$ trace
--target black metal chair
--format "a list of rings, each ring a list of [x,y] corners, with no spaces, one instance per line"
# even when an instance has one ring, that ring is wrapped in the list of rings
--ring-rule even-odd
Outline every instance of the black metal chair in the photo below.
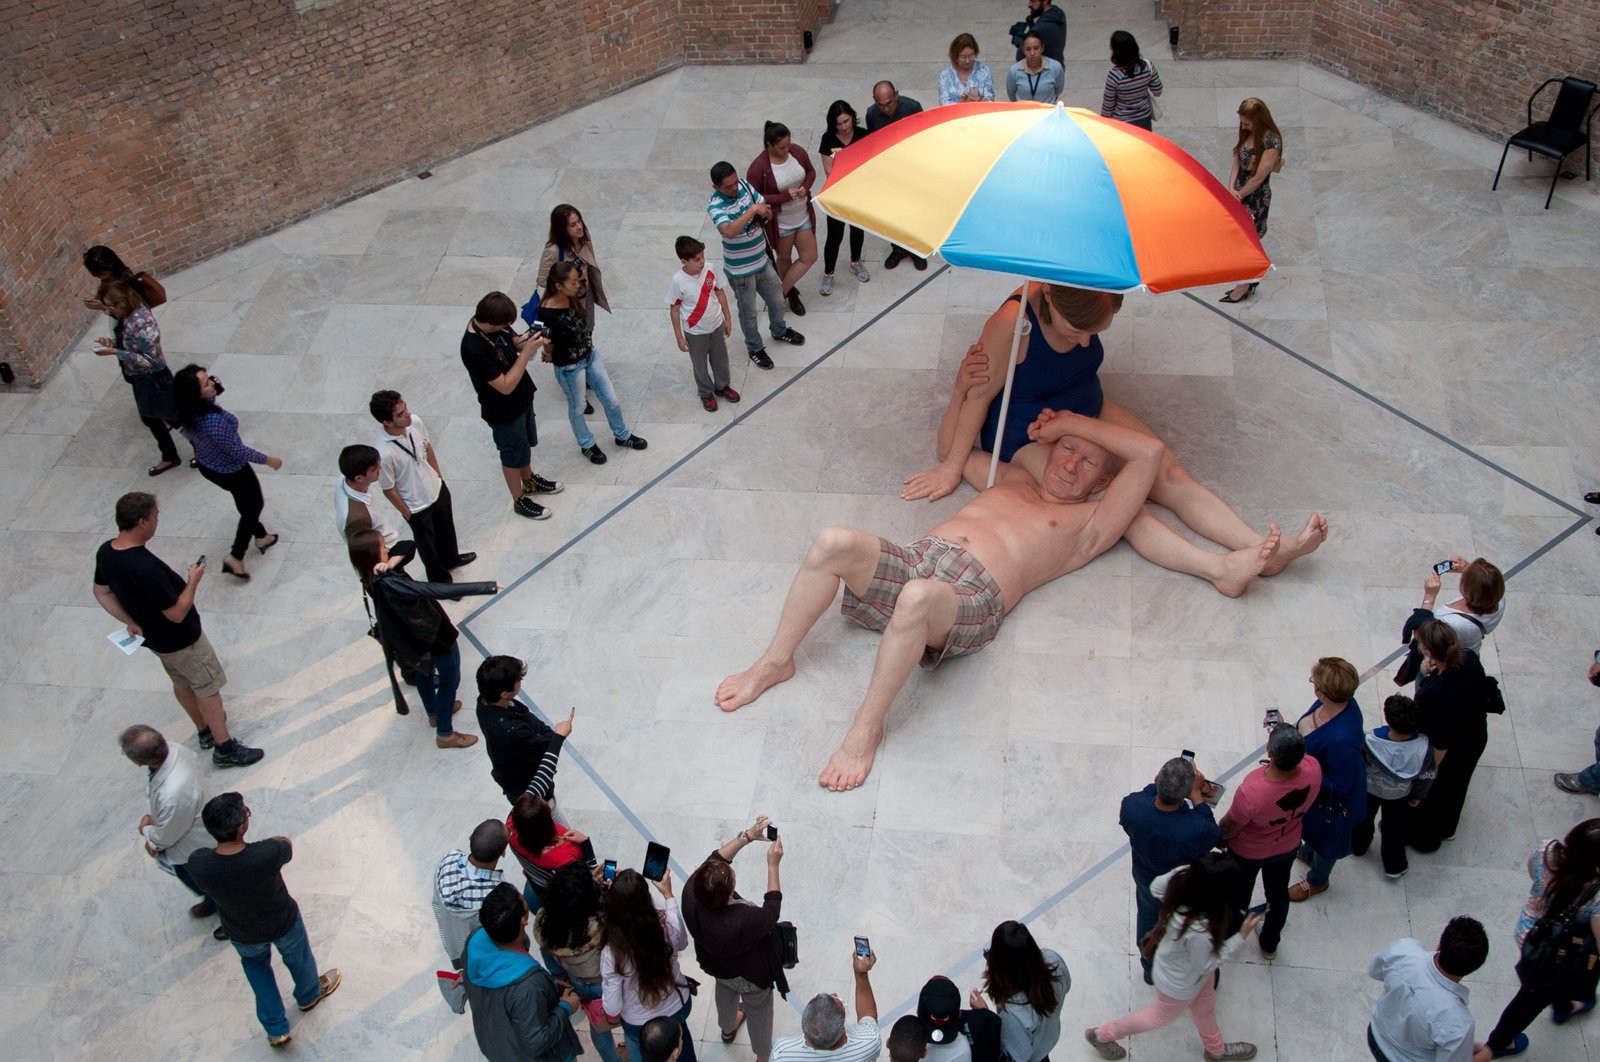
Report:
[[[1530,162],[1535,152],[1557,162],[1545,205],[1548,209],[1566,157],[1580,148],[1585,150],[1585,181],[1590,179],[1591,121],[1597,107],[1590,107],[1598,89],[1595,83],[1572,77],[1548,79],[1530,96],[1527,105],[1528,125],[1508,139],[1491,189],[1496,190],[1510,147],[1528,150]],[[1532,116],[1533,101],[1552,84],[1561,84],[1548,120],[1534,123]]]

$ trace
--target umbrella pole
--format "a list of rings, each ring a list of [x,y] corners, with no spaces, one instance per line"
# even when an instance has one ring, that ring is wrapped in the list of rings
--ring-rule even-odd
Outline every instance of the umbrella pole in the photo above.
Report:
[[[1001,399],[1001,405],[991,461],[987,482],[987,486],[991,487],[995,484],[1000,457],[1001,441],[1003,437],[1013,385],[1018,353],[1023,326],[1026,316],[1029,294],[1029,282],[1025,279],[1022,290],[1021,302],[1014,327],[1006,378]]]

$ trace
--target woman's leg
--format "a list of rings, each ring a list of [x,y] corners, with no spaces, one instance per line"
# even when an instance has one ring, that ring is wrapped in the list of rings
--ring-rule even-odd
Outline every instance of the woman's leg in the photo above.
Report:
[[[1216,1055],[1222,1055],[1226,1049],[1225,1041],[1217,1022],[1215,1014],[1215,983],[1213,978],[1207,977],[1201,991],[1188,1005],[1191,1017],[1200,1036],[1205,1050]]]
[[[1492,1048],[1499,1049],[1510,1046],[1517,1035],[1525,1030],[1553,999],[1551,993],[1534,991],[1522,985],[1503,1011],[1497,1023],[1486,1039],[1487,1044]]]
[[[162,462],[169,464],[179,464],[180,460],[170,429],[165,421],[159,418],[147,417],[140,417],[141,421],[151,433],[157,443]]]
[[[714,983],[714,1002],[719,1029],[723,1036],[728,1036],[734,1031],[739,1009],[739,992],[719,977]]]
[[[845,222],[830,216],[825,219],[827,228],[824,249],[824,276],[834,275],[839,250],[847,227]],[[851,226],[852,248],[852,261],[859,258],[856,236],[861,230]]]
[[[1165,1027],[1190,1006],[1190,1001],[1177,1000],[1167,996],[1157,990],[1155,1001],[1145,1007],[1130,1013],[1119,1019],[1100,1025],[1096,1030],[1096,1037],[1103,1042],[1110,1042],[1138,1033]]]
[[[624,1043],[628,1053],[629,1062],[642,1062],[643,1055],[640,1043],[640,1035],[642,1031],[642,1026],[636,1026],[624,1021],[622,1025],[624,1036]]]
[[[815,228],[808,228],[795,233],[792,237],[786,238],[796,253],[796,258],[785,270],[783,276],[783,286],[785,294],[792,290],[817,261],[818,253]],[[779,261],[786,261],[785,255],[780,254]]]
[[[781,284],[781,294],[786,298],[794,287],[791,277],[791,271],[797,263],[793,258],[797,232],[786,235],[780,235],[775,249],[776,255],[777,270]],[[797,274],[793,280],[798,280]]]
[[[580,364],[572,366],[558,366],[553,372],[566,400],[569,424],[580,449],[589,449],[595,445],[594,437],[584,419],[584,366]]]
[[[741,1003],[744,1010],[752,1048],[758,1062],[764,1062],[770,1056],[772,1047],[774,1011],[773,989],[769,988],[758,992],[741,994]]]
[[[864,243],[864,230],[856,226],[850,226],[850,260],[852,265],[859,264],[862,258]]]
[[[615,439],[626,440],[630,438],[631,432],[625,421],[611,381],[597,350],[591,353],[586,371],[588,382],[602,406],[609,426]]]
[[[211,471],[202,465],[200,469],[203,477],[228,492],[232,499],[239,517],[234,538],[230,550],[230,556],[237,562],[242,562],[251,538],[259,524],[259,516],[263,505],[258,482],[249,466],[233,473],[219,473]]]

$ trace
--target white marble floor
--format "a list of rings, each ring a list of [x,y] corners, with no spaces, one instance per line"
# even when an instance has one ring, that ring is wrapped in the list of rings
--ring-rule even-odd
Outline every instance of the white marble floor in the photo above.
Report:
[[[1275,963],[1248,950],[1224,977],[1219,1009],[1227,1036],[1257,1041],[1263,1059],[1361,1059],[1369,955],[1402,934],[1431,938],[1457,912],[1484,920],[1495,950],[1471,984],[1481,1037],[1513,990],[1511,929],[1527,884],[1521,865],[1531,845],[1600,809],[1552,789],[1549,773],[1587,764],[1595,698],[1582,673],[1600,627],[1599,560],[1580,494],[1600,485],[1594,241],[1600,185],[1563,181],[1551,211],[1540,210],[1546,170],[1513,157],[1499,192],[1489,192],[1497,145],[1299,62],[1172,62],[1145,2],[1072,5],[1068,102],[1096,105],[1110,29],[1132,28],[1168,84],[1158,129],[1223,174],[1239,98],[1268,99],[1289,144],[1265,245],[1278,267],[1245,306],[1219,308],[1215,293],[1132,298],[1107,337],[1106,383],[1255,526],[1325,513],[1333,533],[1322,552],[1233,601],[1118,549],[1023,603],[990,649],[909,683],[870,783],[848,796],[818,791],[813,780],[869,673],[875,637],[827,618],[803,649],[800,677],[733,718],[715,712],[711,689],[759,650],[810,534],[833,522],[915,536],[962,502],[900,503],[898,481],[927,462],[950,371],[1007,284],[974,272],[881,270],[884,244],[868,240],[874,280],[822,297],[805,281],[807,346],[775,350],[776,371],[735,370],[744,404],[707,416],[667,330],[661,300],[680,232],[714,241],[703,211],[710,162],[753,158],[765,118],[785,120],[808,147],[836,95],[864,108],[878,76],[928,102],[950,36],[973,29],[998,71],[1014,13],[966,0],[845,2],[804,66],[683,69],[173,275],[161,320],[170,361],[214,368],[249,440],[286,461],[265,479],[268,525],[285,536],[246,586],[209,578],[198,603],[232,679],[225,696],[239,732],[268,758],[210,781],[246,792],[258,831],[297,839],[288,876],[320,960],[346,973],[339,995],[295,1026],[294,1054],[309,1058],[473,1058],[471,1028],[440,1005],[431,974],[443,961],[427,902],[430,867],[503,805],[480,751],[438,752],[419,718],[396,718],[329,514],[337,448],[373,435],[365,396],[394,386],[435,426],[474,576],[516,585],[466,624],[468,675],[484,649],[525,656],[537,704],[579,710],[561,781],[564,807],[606,854],[637,865],[649,830],[686,866],[760,811],[786,835],[786,909],[802,935],[794,999],[846,987],[849,936],[869,934],[881,959],[874,981],[886,1013],[940,970],[975,982],[974,954],[998,919],[1026,916],[1074,973],[1057,1060],[1085,1053],[1076,1031],[1148,998],[1132,956],[1132,898],[1115,803],[1184,745],[1214,774],[1253,761],[1263,705],[1299,706],[1313,659],[1339,653],[1366,670],[1388,655],[1428,563],[1449,552],[1488,556],[1512,573],[1508,617],[1486,653],[1512,708],[1496,721],[1459,840],[1391,884],[1370,859],[1341,865],[1329,894],[1294,911]],[[113,369],[80,344],[40,394],[1,394],[0,716],[10,740],[0,782],[2,924],[0,1040],[8,1057],[217,1058],[266,1054],[235,955],[187,919],[185,894],[136,847],[144,780],[116,753],[115,734],[133,721],[187,733],[154,659],[115,654],[89,589],[91,558],[120,492],[157,488],[165,517],[155,548],[173,563],[223,549],[234,520],[226,498],[188,470],[146,480],[154,452]],[[626,410],[651,447],[592,468],[570,442],[552,383],[542,379],[540,470],[569,484],[540,525],[513,517],[455,350],[469,307],[490,288],[527,295],[551,206],[576,202],[592,225],[615,311],[597,329]],[[1600,1058],[1600,1024],[1535,1025],[1533,1059]],[[1135,1059],[1199,1057],[1194,1031],[1183,1024],[1133,1041]],[[717,1043],[706,998],[695,1015],[713,1062],[750,1056]],[[1390,685],[1380,673],[1359,694],[1371,713]]]

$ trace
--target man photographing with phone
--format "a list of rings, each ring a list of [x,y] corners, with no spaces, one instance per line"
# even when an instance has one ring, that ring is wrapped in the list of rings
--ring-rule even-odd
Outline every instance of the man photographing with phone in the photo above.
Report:
[[[690,876],[682,900],[682,913],[701,968],[715,979],[715,1001],[722,1042],[732,1044],[741,1023],[748,1022],[751,1046],[758,1060],[767,1060],[772,1052],[773,988],[787,996],[788,986],[773,938],[781,913],[782,896],[779,870],[784,848],[775,828],[765,816],[759,816],[752,825],[712,852]],[[738,894],[732,861],[749,844],[768,842],[766,890],[760,905]]]
[[[802,1036],[780,1038],[773,1046],[771,1062],[870,1062],[881,1054],[882,1038],[878,1023],[878,1009],[868,974],[877,960],[868,946],[866,955],[861,955],[859,946],[853,948],[854,1000],[858,1021],[853,1025],[846,1024],[847,1011],[844,1003],[836,993],[818,993],[807,1003],[802,1013]]]
[[[1221,841],[1221,833],[1207,799],[1218,788],[1207,782],[1190,757],[1180,756],[1164,762],[1151,784],[1124,797],[1118,821],[1128,837],[1132,851],[1131,868],[1134,882],[1137,912],[1135,939],[1136,944],[1156,925],[1161,905],[1149,889],[1155,878],[1194,861]],[[1145,982],[1151,984],[1152,960],[1140,953]]]

